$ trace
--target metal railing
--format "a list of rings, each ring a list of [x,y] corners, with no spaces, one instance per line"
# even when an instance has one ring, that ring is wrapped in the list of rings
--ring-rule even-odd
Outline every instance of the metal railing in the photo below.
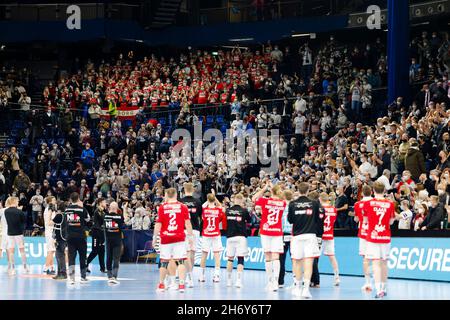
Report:
[[[0,21],[10,20],[13,21],[59,21],[67,19],[68,15],[66,12],[67,8],[73,3],[41,4],[17,4],[0,4]],[[105,18],[119,20],[136,20],[140,19],[141,11],[140,5],[135,5],[123,3],[106,4],[104,3],[82,3],[77,5],[81,8],[82,19],[100,19]]]

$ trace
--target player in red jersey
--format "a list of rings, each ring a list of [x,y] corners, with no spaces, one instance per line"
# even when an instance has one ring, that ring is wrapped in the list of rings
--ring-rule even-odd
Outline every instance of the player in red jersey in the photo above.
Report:
[[[170,261],[173,260],[178,262],[179,288],[180,293],[185,291],[185,282],[186,272],[184,264],[187,257],[185,240],[186,236],[185,231],[187,229],[188,237],[192,242],[193,236],[192,227],[187,206],[182,203],[177,201],[177,194],[175,188],[168,188],[165,193],[166,201],[158,208],[158,217],[155,225],[153,241],[155,247],[158,238],[160,238],[160,259],[161,263],[160,272],[160,282],[157,291],[165,291],[164,281],[167,274],[167,268]]]
[[[265,255],[265,266],[268,282],[266,289],[270,291],[278,291],[278,279],[280,271],[280,254],[284,253],[283,233],[282,224],[282,216],[286,206],[286,201],[282,199],[282,191],[279,185],[272,186],[272,184],[266,183],[266,185],[254,195],[252,199],[256,207],[261,209],[260,234],[261,242]],[[270,192],[270,197],[262,197],[266,192]]]
[[[372,289],[370,273],[370,260],[366,259],[366,241],[368,224],[367,217],[363,210],[364,205],[366,201],[371,200],[372,190],[367,184],[362,187],[362,192],[363,198],[359,201],[354,204],[355,220],[358,224],[359,249],[359,253],[363,258],[363,270],[365,278],[365,284],[361,289],[365,291],[371,291]]]
[[[363,210],[367,217],[368,224],[366,242],[365,258],[372,261],[376,292],[376,298],[383,298],[386,294],[386,285],[388,273],[387,261],[389,257],[391,238],[391,234],[390,225],[395,221],[395,206],[393,202],[384,197],[385,189],[385,185],[379,182],[375,182],[373,186],[375,198],[364,202]]]
[[[207,194],[207,201],[202,210],[202,220],[201,224],[202,236],[202,254],[200,266],[201,268],[201,274],[199,278],[199,282],[205,282],[206,266],[206,259],[210,251],[213,251],[215,263],[215,267],[213,279],[213,282],[220,282],[220,262],[221,264],[220,254],[223,249],[222,244],[220,226],[221,221],[224,229],[226,228],[226,216],[220,203],[216,198],[214,193]]]
[[[324,255],[328,256],[334,272],[334,285],[339,286],[340,282],[338,266],[338,263],[335,256],[334,233],[334,226],[337,216],[337,211],[335,207],[331,205],[330,196],[324,192],[320,194],[320,202],[324,210],[323,228],[322,241],[322,250]]]

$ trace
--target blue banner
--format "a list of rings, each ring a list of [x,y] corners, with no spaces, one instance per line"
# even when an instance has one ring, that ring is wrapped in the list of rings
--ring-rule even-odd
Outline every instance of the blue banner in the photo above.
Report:
[[[394,278],[398,278],[419,280],[450,281],[450,241],[446,238],[412,238],[401,237],[392,239],[390,258],[388,262],[389,272],[389,277]],[[344,275],[363,276],[362,262],[362,258],[359,254],[359,239],[355,237],[335,237],[335,244],[336,257],[338,261],[340,273]],[[264,254],[259,237],[248,237],[249,254],[245,259],[245,269],[264,270]],[[319,261],[319,269],[321,273],[328,274],[334,274],[328,258],[326,256],[322,256]],[[226,249],[222,252],[221,259],[221,266],[225,268],[227,260]],[[213,253],[209,253],[207,260],[207,266],[214,266]],[[286,262],[286,271],[292,271],[292,266],[289,253]],[[197,250],[196,259],[196,263],[200,262],[201,252]],[[226,238],[223,236],[222,241],[224,248],[226,247]]]
[[[24,245],[27,261],[28,265],[45,265],[45,261],[47,254],[47,247],[45,237],[25,237],[25,247]],[[16,265],[20,265],[21,260],[19,251],[16,247],[15,254],[15,261]],[[92,249],[92,242],[90,236],[87,240],[87,254],[88,256]],[[0,261],[0,265],[7,265],[6,251]],[[92,264],[98,265],[98,258],[96,257],[92,262]],[[54,263],[56,264],[56,259],[54,259]]]

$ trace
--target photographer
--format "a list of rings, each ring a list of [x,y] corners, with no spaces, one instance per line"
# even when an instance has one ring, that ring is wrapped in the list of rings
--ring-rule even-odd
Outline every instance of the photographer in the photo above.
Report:
[[[97,206],[93,214],[93,225],[91,229],[92,243],[92,250],[87,259],[87,273],[90,273],[89,264],[98,256],[100,267],[100,271],[105,274],[105,247],[104,222],[104,217],[107,212],[106,208],[107,206],[105,198],[97,198]]]

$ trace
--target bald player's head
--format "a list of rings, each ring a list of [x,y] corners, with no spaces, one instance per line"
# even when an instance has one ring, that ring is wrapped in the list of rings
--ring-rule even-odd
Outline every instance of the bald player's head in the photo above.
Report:
[[[110,203],[109,208],[109,212],[116,213],[118,212],[118,203],[114,201]]]

